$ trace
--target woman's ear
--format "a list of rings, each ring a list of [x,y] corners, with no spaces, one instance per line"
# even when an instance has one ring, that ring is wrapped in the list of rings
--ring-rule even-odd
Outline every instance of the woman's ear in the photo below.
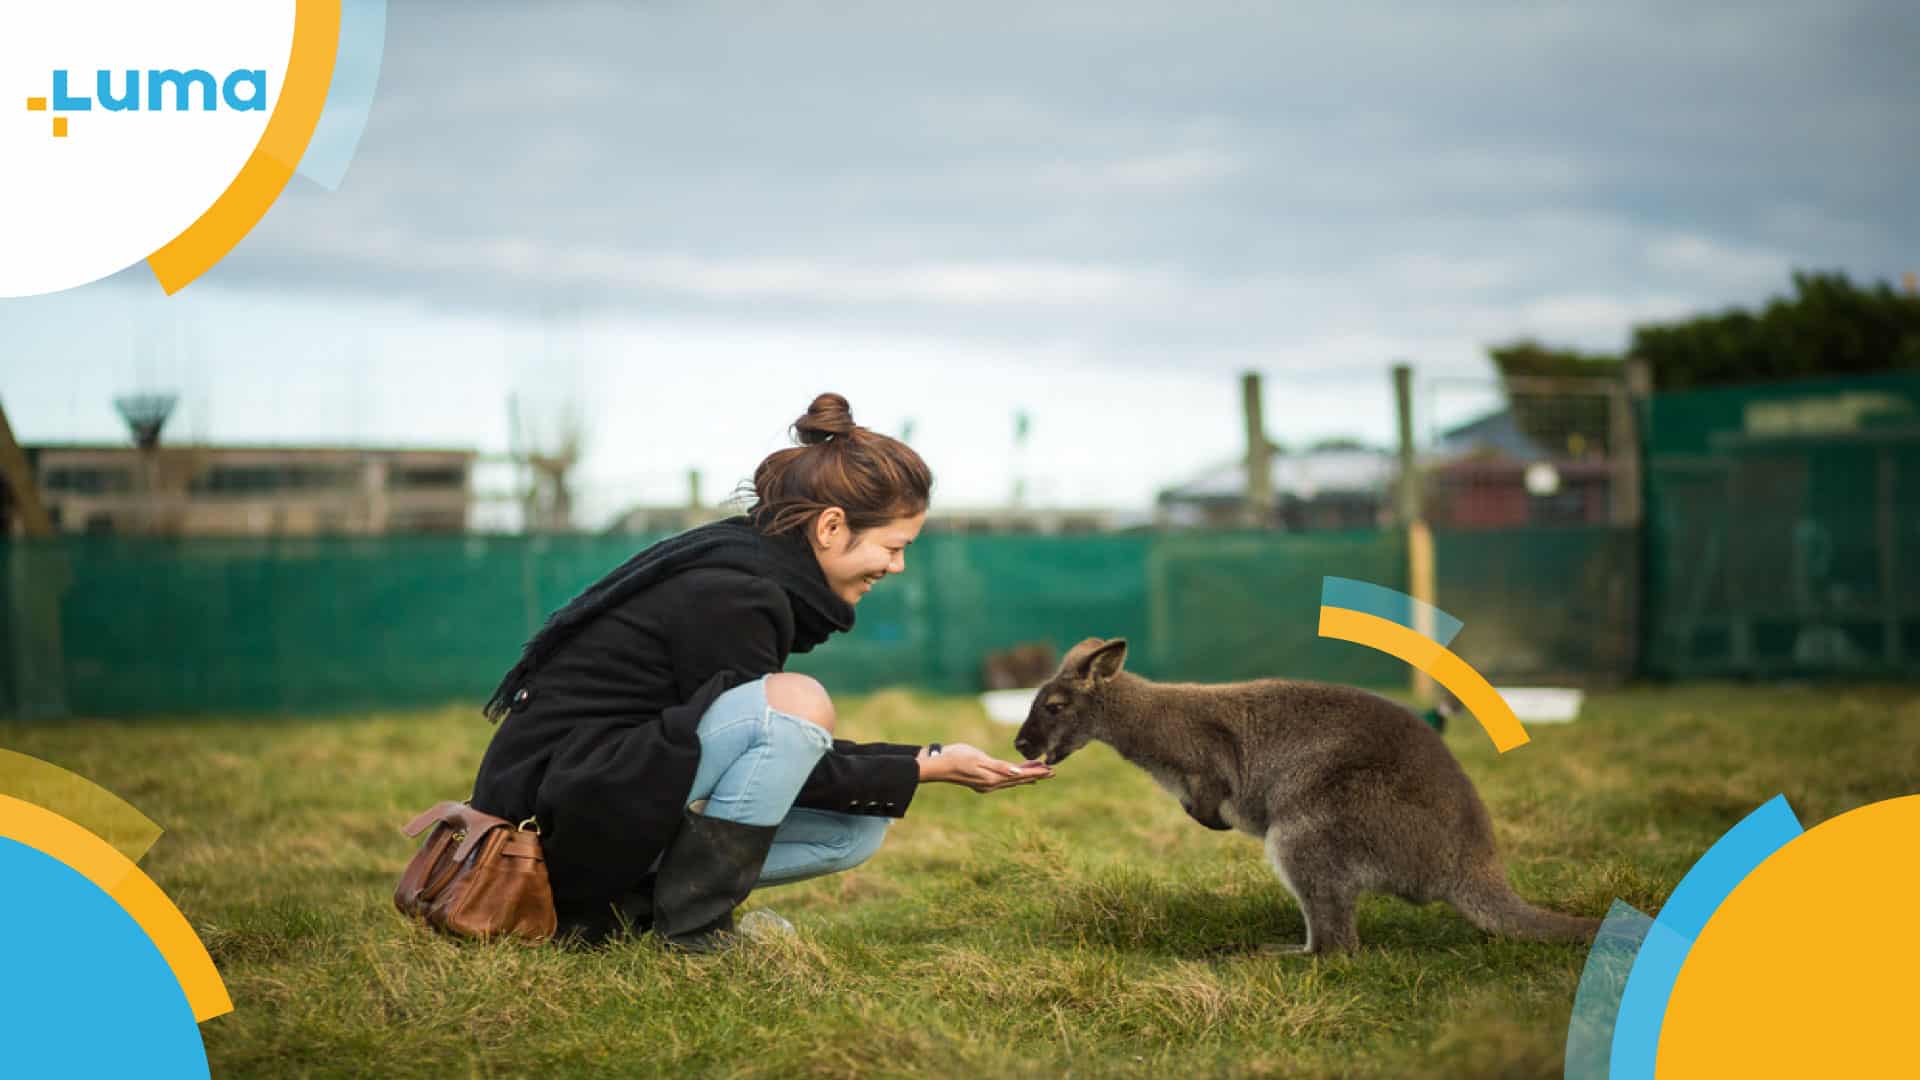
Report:
[[[816,517],[813,528],[813,534],[817,547],[831,551],[848,532],[846,515],[844,509],[837,507],[829,507]]]

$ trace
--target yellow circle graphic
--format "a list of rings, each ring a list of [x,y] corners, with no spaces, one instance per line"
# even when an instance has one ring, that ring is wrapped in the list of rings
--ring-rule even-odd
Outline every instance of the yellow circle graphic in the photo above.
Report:
[[[1734,889],[1698,935],[1680,971],[1661,1026],[1656,1074],[1663,1077],[1756,1076],[1906,1077],[1920,1073],[1913,1041],[1915,983],[1920,974],[1920,795],[1865,806],[1817,825],[1770,856]]]

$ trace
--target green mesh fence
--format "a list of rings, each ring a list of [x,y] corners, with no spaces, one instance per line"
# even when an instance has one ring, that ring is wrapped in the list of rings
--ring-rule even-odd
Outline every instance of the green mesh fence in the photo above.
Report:
[[[1647,439],[1648,611],[1644,665],[1649,673],[1672,676],[1843,674],[1920,677],[1920,376],[1894,375],[1876,378],[1805,381],[1657,396],[1651,403]]]
[[[1148,634],[1142,669],[1159,677],[1189,681],[1220,681],[1269,676],[1283,676],[1370,685],[1405,684],[1408,672],[1400,662],[1359,646],[1317,637],[1321,581],[1326,574],[1358,579],[1405,591],[1407,584],[1405,542],[1399,533],[1361,532],[1354,533],[1278,535],[1265,533],[1171,535],[1160,540],[1150,570],[1150,625],[1161,632]]]
[[[1658,395],[1646,408],[1645,530],[1575,527],[1438,533],[1436,603],[1467,624],[1452,648],[1494,681],[1670,676],[1835,674],[1920,677],[1920,376],[1893,376]],[[19,717],[342,711],[481,699],[546,613],[654,537],[408,537],[176,541],[79,536],[0,544],[0,715]],[[1021,642],[1048,641],[1062,650],[1086,635],[1130,638],[1132,668],[1155,678],[1210,682],[1273,675],[1397,687],[1408,675],[1398,660],[1316,634],[1321,577],[1332,574],[1407,589],[1406,544],[1397,531],[1327,533],[1215,532],[1071,537],[928,535],[914,549],[910,571],[863,601],[857,630],[792,663],[844,692],[899,685],[953,693],[977,691],[984,654]]]
[[[1438,606],[1466,624],[1450,647],[1467,662],[1495,682],[1607,683],[1633,675],[1638,644],[1640,578],[1638,530],[1624,527],[1572,526],[1566,527],[1439,532],[1435,537],[1436,599]]]
[[[413,537],[174,541],[77,537],[7,545],[9,694],[15,714],[123,715],[156,712],[310,710],[422,703],[485,695],[488,671],[498,675],[545,613],[628,552],[628,543],[595,538]]]
[[[0,711],[12,717],[339,711],[481,699],[544,615],[653,537],[411,537],[179,541],[74,537],[6,543],[0,673]],[[1062,650],[1087,635],[1130,638],[1133,668],[1150,676],[1207,682],[1279,674],[1375,685],[1402,685],[1407,673],[1397,661],[1361,647],[1316,637],[1321,576],[1333,573],[1405,589],[1405,545],[1396,532],[1303,535],[1232,533],[1066,537],[927,535],[913,549],[909,571],[862,601],[857,628],[791,664],[846,692],[898,685],[948,692],[977,691],[984,654],[1023,641],[1049,641]]]

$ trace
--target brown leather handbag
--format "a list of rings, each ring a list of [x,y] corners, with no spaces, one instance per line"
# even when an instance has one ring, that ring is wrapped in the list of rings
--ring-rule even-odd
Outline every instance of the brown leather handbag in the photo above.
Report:
[[[411,838],[433,826],[433,831],[407,865],[393,897],[399,911],[447,934],[464,938],[489,939],[511,935],[534,943],[550,940],[557,927],[556,915],[537,827],[531,818],[516,827],[507,820],[477,811],[465,802],[444,801],[416,818],[402,830]]]

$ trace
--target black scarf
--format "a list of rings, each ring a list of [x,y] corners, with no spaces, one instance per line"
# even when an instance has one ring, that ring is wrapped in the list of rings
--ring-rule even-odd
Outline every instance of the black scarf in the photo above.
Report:
[[[505,715],[518,688],[577,631],[601,614],[656,583],[681,572],[696,568],[730,568],[772,580],[787,590],[795,617],[794,652],[808,652],[834,632],[850,630],[854,623],[854,608],[831,590],[803,534],[796,532],[770,536],[757,531],[746,516],[737,516],[687,530],[640,551],[550,615],[544,625],[525,646],[521,658],[500,682],[485,706],[485,716],[496,722]]]

